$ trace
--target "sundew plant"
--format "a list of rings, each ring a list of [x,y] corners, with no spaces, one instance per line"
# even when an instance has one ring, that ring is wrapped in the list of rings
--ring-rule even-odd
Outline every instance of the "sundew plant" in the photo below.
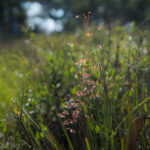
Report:
[[[76,76],[77,78],[77,85],[73,88],[72,95],[69,94],[69,96],[67,100],[64,104],[62,113],[59,113],[58,116],[62,119],[64,127],[77,138],[78,136],[84,138],[84,143],[82,149],[117,149],[117,145],[122,149],[138,149],[138,139],[142,133],[142,129],[148,128],[149,124],[148,108],[149,98],[148,94],[149,88],[144,86],[144,83],[139,82],[137,71],[137,64],[134,64],[134,57],[139,51],[140,47],[134,43],[131,35],[133,31],[127,36],[122,33],[117,33],[123,35],[120,35],[120,41],[116,43],[113,43],[113,37],[114,39],[112,28],[108,32],[108,45],[101,46],[98,42],[96,47],[91,49],[88,43],[91,42],[91,38],[95,33],[90,30],[92,29],[101,30],[103,25],[96,27],[89,27],[89,17],[92,12],[88,12],[88,15],[83,14],[83,16],[76,15],[76,19],[80,18],[86,25],[86,33],[85,50],[82,54],[82,58],[76,62],[77,67],[78,67]],[[132,43],[127,50],[122,48],[127,46],[121,43],[123,39],[128,41]],[[139,85],[137,84],[142,84],[142,88],[141,92],[144,92],[145,98],[141,94],[141,99],[139,96]],[[144,69],[142,77],[149,72],[149,64],[147,64],[145,69]],[[149,142],[145,145],[145,149],[149,149]],[[114,54],[111,52],[114,46],[116,50]],[[122,32],[118,30],[123,30],[124,29],[118,28],[116,32]],[[69,43],[70,48],[74,43]],[[117,144],[115,141],[121,141]],[[119,54],[122,52],[123,56]],[[149,133],[144,133],[147,135]]]

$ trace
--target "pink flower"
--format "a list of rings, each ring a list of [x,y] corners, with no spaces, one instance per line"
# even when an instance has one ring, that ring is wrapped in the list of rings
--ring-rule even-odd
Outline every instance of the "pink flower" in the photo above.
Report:
[[[80,96],[79,97],[84,95],[82,91],[78,91],[76,94],[78,95],[76,96]]]
[[[80,60],[81,63],[85,63],[86,62],[86,58],[85,60],[84,58]]]
[[[84,67],[83,69],[84,71],[88,71],[88,68]]]
[[[80,62],[76,62],[76,65],[81,66],[81,63]]]
[[[76,133],[76,131],[75,130],[70,128],[65,128],[71,132],[69,133]]]
[[[60,118],[64,118],[66,117],[62,114],[57,114]]]
[[[97,48],[100,49],[102,48],[100,43],[99,45],[98,43]]]
[[[73,119],[77,119],[78,117],[79,111],[77,110],[73,112],[72,115]]]
[[[85,73],[84,72],[83,77],[87,78],[90,77],[90,74]]]
[[[72,106],[68,104],[67,105],[66,103],[65,108],[70,109]]]
[[[86,59],[82,59],[78,62],[76,62],[76,65],[81,66],[81,64],[86,62]]]
[[[77,132],[73,129],[70,129],[71,134],[72,133],[76,133]]]
[[[76,131],[72,129],[70,129],[71,134],[72,133],[76,133]]]
[[[72,103],[70,104],[74,107],[78,107],[78,104],[76,103]]]
[[[89,89],[86,94],[89,94],[91,91]]]
[[[79,71],[78,74],[79,75],[83,74]]]
[[[87,79],[82,81],[84,82],[82,83],[85,83],[89,85],[93,85],[94,83],[95,82]]]
[[[82,84],[77,85],[80,87],[81,87],[85,86]]]
[[[66,115],[70,114],[66,111],[65,111],[61,114]]]
[[[69,125],[69,120],[66,120],[62,123],[65,125]]]
[[[91,87],[91,92],[93,92],[93,90],[97,87],[95,85]]]

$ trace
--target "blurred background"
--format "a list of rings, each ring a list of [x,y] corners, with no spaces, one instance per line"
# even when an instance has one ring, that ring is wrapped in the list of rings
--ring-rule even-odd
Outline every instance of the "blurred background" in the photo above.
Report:
[[[92,0],[0,0],[0,31],[1,39],[7,38],[10,36],[20,36],[24,35],[24,30],[27,29],[30,31],[37,33],[45,33],[48,35],[59,32],[66,31],[74,31],[77,27],[77,22],[74,17],[78,14],[88,13],[88,10],[92,12],[91,18],[91,22],[98,23],[104,22],[108,23],[112,23],[118,20],[124,25],[128,25],[132,21],[139,23],[150,18],[150,0]]]
[[[126,136],[131,126],[131,113],[138,108],[137,113],[133,118],[137,116],[143,126],[145,114],[149,114],[150,107],[150,103],[145,103],[149,100],[150,94],[150,9],[150,0],[0,0],[0,150],[10,146],[6,149],[12,149],[12,145],[16,143],[20,145],[19,150],[39,149],[44,150],[48,149],[52,150],[61,150],[59,144],[67,150],[73,150],[69,145],[71,140],[74,150],[88,150],[90,144],[94,150],[104,149],[107,150],[116,150],[122,146],[122,150],[127,149],[124,141],[134,141],[132,137],[126,140]],[[133,143],[136,147],[131,149],[150,150],[150,122],[146,124],[139,134],[138,144]],[[78,103],[72,103],[75,99],[83,106],[83,111],[74,122],[70,119],[76,111],[72,106]],[[80,64],[87,57],[87,62],[83,68],[75,64]],[[79,15],[86,18],[90,14],[90,24],[87,23],[89,20],[84,18],[84,24],[82,19],[77,16]],[[65,125],[65,113],[70,121],[67,127]],[[89,76],[88,80],[81,80],[82,72],[84,76]],[[71,110],[69,115],[65,112],[70,106]],[[86,93],[79,97],[79,90]],[[76,129],[80,131],[79,134],[72,134]],[[63,123],[66,128],[67,132],[62,128]],[[111,140],[109,136],[114,134],[115,135]],[[119,123],[126,119],[123,125]],[[62,116],[62,123],[58,116]],[[136,138],[137,134],[131,132]],[[114,148],[109,147],[114,144]],[[120,126],[117,134],[118,125]],[[87,82],[91,80],[92,84]],[[88,90],[92,91],[90,95]],[[86,143],[88,145],[86,149],[85,148]],[[68,132],[69,136],[65,136]],[[82,81],[85,85],[83,87]]]

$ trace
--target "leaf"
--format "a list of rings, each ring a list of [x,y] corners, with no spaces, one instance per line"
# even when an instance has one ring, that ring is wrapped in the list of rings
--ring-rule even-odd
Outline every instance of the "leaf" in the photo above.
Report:
[[[89,143],[87,138],[85,138],[86,146],[87,146],[87,150],[91,150]]]

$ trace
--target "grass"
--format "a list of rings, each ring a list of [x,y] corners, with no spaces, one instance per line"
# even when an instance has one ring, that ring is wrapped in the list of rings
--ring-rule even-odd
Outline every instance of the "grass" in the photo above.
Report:
[[[0,49],[0,96],[0,121],[0,146],[9,149],[11,145],[19,145],[19,149],[23,149],[78,150],[131,150],[135,149],[146,150],[150,149],[150,110],[150,57],[149,30],[145,28],[144,32],[132,24],[132,28],[128,30],[124,27],[117,25],[113,28],[108,28],[104,24],[102,29],[95,27],[90,30],[87,37],[87,31],[80,31],[75,34],[65,33],[58,35],[54,35],[49,38],[42,35],[31,34],[28,38],[10,42],[9,44],[1,44]]]

